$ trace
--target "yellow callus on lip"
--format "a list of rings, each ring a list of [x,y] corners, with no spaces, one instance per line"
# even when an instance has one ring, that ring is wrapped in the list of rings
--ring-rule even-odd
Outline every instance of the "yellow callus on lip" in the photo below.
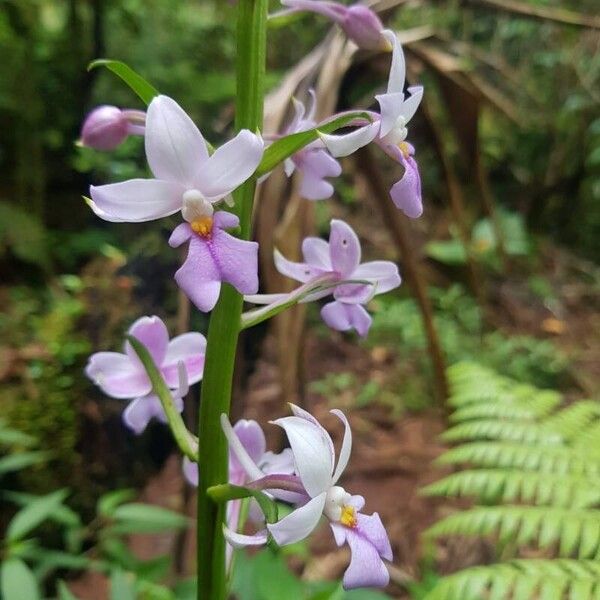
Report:
[[[404,142],[402,142],[398,144],[398,146],[404,157],[404,158],[408,158],[410,156],[410,152],[408,143]]]
[[[345,526],[352,528],[356,527],[357,523],[356,512],[353,506],[348,505],[344,505],[342,509],[342,513],[340,519],[340,523]]]
[[[199,218],[192,221],[191,226],[192,230],[196,233],[203,237],[207,237],[211,235],[213,224],[213,218],[208,216],[204,216]]]

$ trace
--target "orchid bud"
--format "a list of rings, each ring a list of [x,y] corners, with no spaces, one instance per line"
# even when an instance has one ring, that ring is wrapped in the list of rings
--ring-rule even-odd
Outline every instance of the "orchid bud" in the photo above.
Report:
[[[115,149],[131,134],[143,135],[145,115],[142,111],[122,110],[114,106],[104,105],[96,108],[90,112],[86,118],[82,127],[80,140],[82,145],[98,150],[106,151]]]
[[[340,21],[340,25],[348,37],[354,41],[359,47],[368,50],[391,50],[391,46],[387,40],[382,34],[384,28],[382,23],[376,13],[366,6],[357,4],[347,8],[344,15]]]

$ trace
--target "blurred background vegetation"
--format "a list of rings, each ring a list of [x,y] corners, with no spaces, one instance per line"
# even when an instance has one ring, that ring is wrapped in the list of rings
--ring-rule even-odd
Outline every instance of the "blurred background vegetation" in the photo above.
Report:
[[[94,517],[100,495],[121,487],[140,487],[162,467],[174,448],[164,428],[155,424],[139,439],[121,427],[119,402],[105,399],[82,376],[90,352],[117,348],[128,325],[141,314],[160,314],[175,330],[186,316],[171,277],[180,258],[165,243],[175,219],[139,225],[105,223],[96,218],[82,201],[91,183],[116,181],[146,174],[142,139],[130,138],[113,153],[100,153],[75,145],[85,113],[100,103],[141,109],[134,95],[106,71],[85,69],[90,61],[101,56],[123,60],[189,111],[210,141],[217,144],[231,132],[235,83],[233,71],[235,2],[201,0],[0,0],[0,410],[6,426],[32,437],[48,455],[5,473],[2,488],[40,495],[68,485],[72,492],[68,504],[86,522]],[[561,390],[567,399],[597,395],[600,354],[597,344],[600,234],[600,43],[597,0],[531,0],[519,2],[400,0],[381,4],[386,23],[405,34],[410,77],[426,86],[427,105],[412,129],[424,184],[425,217],[410,225],[409,247],[418,259],[417,272],[426,289],[446,365],[469,359],[524,383]],[[383,409],[395,419],[433,409],[433,374],[421,306],[406,284],[398,293],[373,302],[374,324],[370,337],[351,355],[356,338],[334,335],[331,350],[339,359],[320,365],[318,351],[303,357],[301,394],[313,403],[330,403],[368,412]],[[314,230],[325,235],[332,213],[355,224],[370,253],[405,262],[385,230],[385,219],[369,203],[370,190],[349,160],[333,201],[315,205]],[[270,28],[268,88],[275,90],[286,73],[328,33],[329,25],[317,17],[305,16]],[[362,54],[340,79],[338,107],[368,103],[388,66]],[[264,362],[276,363],[266,327],[246,339],[242,386],[265,375]],[[309,307],[308,322],[309,350],[333,336],[319,323],[317,307]],[[0,511],[0,531],[6,527],[16,508],[7,502]],[[460,217],[447,208],[453,188],[463,201]],[[192,314],[190,326],[205,330],[205,316]],[[377,157],[377,167],[387,178],[392,167]],[[49,527],[48,544],[60,546],[58,533]],[[16,453],[31,443],[15,443]],[[282,408],[283,392],[275,400]]]

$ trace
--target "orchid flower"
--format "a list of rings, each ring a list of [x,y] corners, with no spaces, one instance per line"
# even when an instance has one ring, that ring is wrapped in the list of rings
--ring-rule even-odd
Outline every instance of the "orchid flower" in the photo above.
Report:
[[[95,108],[89,113],[84,121],[81,132],[80,145],[103,151],[112,150],[118,146],[130,135],[144,135],[145,129],[145,112],[137,110],[122,110],[114,106],[104,105]]]
[[[91,207],[97,215],[106,220],[120,222],[140,222],[154,220],[171,215],[181,210],[184,219],[193,225],[199,214],[208,217],[212,216],[213,204],[225,198],[251,176],[262,159],[264,144],[261,138],[247,130],[240,131],[236,137],[219,148],[210,157],[205,139],[191,119],[176,102],[167,96],[159,95],[152,100],[147,111],[145,130],[145,147],[148,163],[155,179],[134,179],[119,183],[91,187]]]
[[[91,355],[85,370],[86,375],[110,397],[121,399],[132,399],[123,414],[124,423],[137,434],[142,433],[153,416],[166,423],[166,418],[160,400],[153,392],[150,380],[140,360],[130,344],[125,342],[124,353],[112,352],[99,352]],[[129,335],[135,337],[146,347],[164,379],[168,387],[172,390],[174,402],[180,413],[183,409],[183,397],[187,392],[187,386],[200,381],[203,372],[206,340],[202,334],[194,332],[182,334],[170,340],[165,324],[158,316],[140,318],[129,328]]]
[[[283,428],[288,438],[293,456],[297,477],[289,476],[290,480],[296,479],[304,493],[304,497],[292,512],[277,522],[267,524],[266,529],[251,536],[225,531],[226,536],[230,542],[237,546],[265,544],[269,533],[279,545],[288,545],[306,538],[317,526],[322,516],[328,518],[338,547],[348,542],[352,555],[351,562],[344,575],[343,584],[345,589],[361,587],[382,587],[388,584],[389,574],[382,560],[393,560],[389,539],[378,514],[366,515],[360,512],[364,505],[364,497],[350,494],[337,484],[347,465],[351,454],[352,436],[349,424],[344,414],[338,410],[330,411],[344,423],[345,431],[338,459],[336,465],[334,444],[328,433],[312,415],[297,406],[291,405],[293,416],[281,418],[272,422]],[[232,451],[236,453],[249,476],[259,480],[264,474],[256,463],[252,461],[231,429],[226,427],[226,419],[221,419]]]
[[[333,194],[334,188],[325,178],[330,177],[338,177],[342,171],[340,164],[327,151],[322,141],[316,140],[284,161],[285,174],[290,177],[296,169],[302,174],[302,178],[299,192],[302,197],[311,200],[320,200],[328,198]],[[310,89],[311,103],[307,111],[305,107],[300,101],[293,99],[295,115],[292,121],[285,131],[285,135],[301,132],[314,128],[316,124],[314,118],[316,107],[316,101],[314,91]]]
[[[137,179],[91,188],[92,208],[99,216],[110,221],[146,221],[170,215],[180,210],[186,222],[175,228],[170,240],[171,246],[176,247],[189,240],[190,244],[187,259],[175,275],[176,281],[201,311],[211,311],[218,299],[222,281],[230,283],[241,293],[252,294],[258,290],[258,244],[240,240],[226,233],[222,229],[239,226],[238,217],[221,211],[214,214],[213,204],[223,199],[252,175],[262,157],[264,144],[261,138],[245,130],[209,156],[207,145],[202,135],[190,118],[175,101],[165,96],[156,96],[149,105],[146,121],[145,140],[147,159],[156,179]]]
[[[328,326],[339,331],[354,329],[363,337],[368,333],[372,320],[363,306],[375,295],[384,293],[400,285],[401,281],[397,266],[389,261],[373,261],[360,264],[361,256],[361,248],[359,240],[353,229],[343,221],[333,219],[331,223],[329,242],[317,238],[309,237],[304,240],[302,246],[304,262],[299,264],[288,260],[275,250],[275,263],[277,271],[304,284],[330,274],[332,281],[340,284],[311,295],[304,301],[314,300],[333,293],[334,301],[327,304],[321,309],[321,316]],[[343,283],[349,280],[365,281],[367,283]]]
[[[388,42],[382,34],[383,30],[383,25],[376,13],[366,6],[359,4],[348,6],[336,2],[320,0],[282,0],[282,4],[294,11],[310,11],[324,16],[339,25],[348,37],[356,43],[359,48],[370,50],[389,50]]]
[[[423,94],[423,86],[413,86],[408,88],[408,97],[404,93],[406,64],[402,48],[395,34],[389,30],[385,30],[383,34],[393,46],[392,60],[386,93],[375,96],[380,106],[380,113],[373,113],[373,121],[356,129],[348,134],[340,135],[321,134],[321,138],[334,157],[348,156],[360,148],[374,141],[393,159],[405,168],[404,176],[392,187],[390,194],[395,205],[410,218],[418,218],[422,213],[421,185],[418,166],[414,158],[414,147],[406,141],[408,134],[407,125],[414,115],[421,101]]]
[[[290,475],[294,473],[294,464],[291,450],[287,448],[278,454],[266,450],[266,440],[263,430],[256,421],[243,419],[238,421],[232,429],[235,436],[253,463],[265,474],[276,474]],[[234,452],[229,453],[229,483],[240,486],[249,482],[248,474]],[[237,536],[235,532],[238,526],[241,504],[240,500],[230,501],[227,508],[227,528],[230,533],[229,542]],[[184,476],[188,482],[196,487],[198,486],[198,465],[184,457],[183,466]],[[249,513],[250,520],[256,524],[264,526],[264,519],[256,504],[251,502]],[[283,498],[289,497],[284,494]]]

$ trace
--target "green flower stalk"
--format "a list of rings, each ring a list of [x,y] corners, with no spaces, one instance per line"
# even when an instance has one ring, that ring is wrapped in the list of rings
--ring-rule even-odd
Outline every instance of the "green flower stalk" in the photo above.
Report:
[[[208,494],[209,488],[227,482],[228,474],[228,454],[227,443],[220,426],[220,414],[229,414],[234,366],[243,302],[243,296],[228,285],[224,285],[218,302],[211,316],[208,334],[208,341],[198,428],[199,436],[199,482],[198,495],[197,550],[198,600],[225,600],[227,591],[225,541],[222,531],[224,520],[224,506],[214,502]],[[266,44],[267,0],[240,0],[238,7],[237,42],[237,58],[236,129],[258,130],[262,127],[263,115]],[[252,209],[256,183],[253,178],[234,191],[235,210],[240,218],[241,237],[246,240],[250,237]]]

